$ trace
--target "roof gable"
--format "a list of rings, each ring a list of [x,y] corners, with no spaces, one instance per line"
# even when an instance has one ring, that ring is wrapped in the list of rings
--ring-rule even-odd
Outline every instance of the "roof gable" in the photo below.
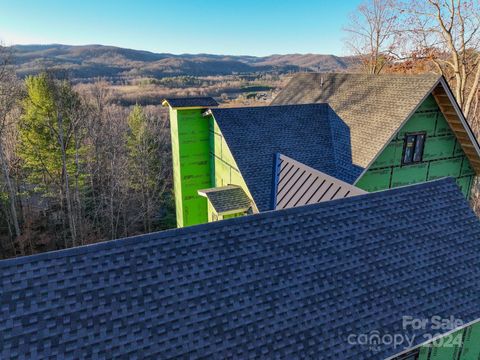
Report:
[[[422,330],[402,329],[402,318],[405,314],[422,319],[437,315],[447,318],[451,316],[470,322],[480,317],[480,224],[451,179],[434,182],[296,208],[269,212],[228,220],[0,262],[0,357],[63,357],[84,358],[132,356],[163,358],[184,357],[318,357],[320,353],[336,359],[358,359],[384,358],[403,350],[381,343],[377,352],[371,353],[368,347],[352,345],[344,340],[347,333],[365,334],[375,330],[390,334],[405,333],[419,335]],[[426,328],[425,333],[443,331]]]
[[[316,169],[352,184],[364,169],[352,164],[351,154],[350,135],[348,127],[344,123],[327,104],[306,104],[298,105],[211,109],[210,111],[218,125],[236,162],[259,211],[263,211],[271,209],[272,184],[275,153],[282,153]]]
[[[272,104],[328,103],[339,117],[346,123],[350,131],[353,163],[366,169],[403,124],[439,82],[442,77],[433,74],[417,75],[383,75],[306,73],[294,76],[285,89],[277,95]]]
[[[276,160],[274,187],[273,206],[276,210],[312,204],[364,194],[367,192],[350,184],[342,181],[285,156],[279,153]]]

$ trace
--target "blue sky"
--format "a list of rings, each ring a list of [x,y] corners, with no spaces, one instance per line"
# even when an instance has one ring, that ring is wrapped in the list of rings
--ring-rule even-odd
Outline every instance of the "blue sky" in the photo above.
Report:
[[[0,40],[5,44],[42,44],[57,43],[78,45],[87,44],[104,44],[158,52],[181,53],[199,53],[263,55],[293,53],[315,53],[344,55],[346,51],[342,41],[344,35],[341,30],[347,21],[349,13],[355,10],[361,0],[236,0],[172,0],[168,1],[158,0],[116,0],[0,0]]]

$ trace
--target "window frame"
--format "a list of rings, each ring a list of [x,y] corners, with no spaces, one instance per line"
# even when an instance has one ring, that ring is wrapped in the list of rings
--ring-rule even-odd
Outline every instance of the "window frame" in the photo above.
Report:
[[[427,138],[427,132],[425,131],[416,131],[418,132],[413,132],[405,133],[404,136],[402,154],[401,162],[401,166],[406,166],[418,164],[423,162],[423,158],[425,145]],[[412,161],[406,163],[405,160],[405,154],[407,147],[407,140],[409,136],[415,136],[414,149],[413,147],[412,157]],[[414,161],[415,152],[417,144],[417,136],[420,136],[418,135],[423,135],[424,137],[421,152],[420,160],[416,161]]]

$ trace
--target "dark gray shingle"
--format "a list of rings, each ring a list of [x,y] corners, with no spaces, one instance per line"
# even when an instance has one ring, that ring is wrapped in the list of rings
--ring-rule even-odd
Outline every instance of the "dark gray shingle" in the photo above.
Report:
[[[244,211],[250,208],[252,204],[251,200],[240,186],[230,185],[228,186],[220,187],[202,190],[198,191],[200,195],[207,197],[217,213],[221,214],[234,211]]]
[[[200,358],[279,358],[382,359],[403,349],[381,343],[377,352],[373,352],[366,346],[349,345],[346,336],[378,330],[382,333],[417,335],[416,342],[423,341],[422,330],[402,329],[402,316],[407,315],[423,319],[436,315],[446,318],[453,316],[467,322],[480,318],[480,224],[452,179],[448,179],[296,208],[271,212],[27,257],[0,261],[0,358]],[[427,328],[423,333],[443,331]]]
[[[353,183],[364,169],[352,164],[351,154],[350,135],[348,127],[333,111],[328,104],[298,105],[210,109],[225,139],[259,211],[272,210],[272,191],[274,159],[276,153],[281,153],[309,166],[346,182]]]
[[[332,73],[304,73],[294,76],[287,86],[276,97],[271,104],[275,105],[317,103],[328,103],[349,128],[351,137],[352,154],[353,164],[366,168],[402,124],[441,79],[440,75],[431,74],[413,75],[386,74],[378,75]]]

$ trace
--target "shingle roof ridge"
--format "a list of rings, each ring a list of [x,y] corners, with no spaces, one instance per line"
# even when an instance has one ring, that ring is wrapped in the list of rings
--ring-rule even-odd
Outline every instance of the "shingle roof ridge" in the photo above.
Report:
[[[165,99],[213,99],[213,97],[211,96],[174,96],[170,97],[165,97]]]
[[[302,75],[307,75],[311,76],[324,75],[346,76],[381,77],[402,77],[406,78],[419,77],[426,77],[439,78],[443,75],[432,72],[423,73],[415,74],[393,73],[370,74],[351,72],[300,72],[295,74],[292,78]]]
[[[213,112],[216,112],[226,110],[231,110],[252,109],[264,108],[268,109],[282,107],[286,108],[293,107],[298,107],[309,106],[316,107],[314,106],[323,107],[329,104],[326,102],[322,102],[324,103],[313,103],[291,104],[287,104],[261,105],[247,106],[225,107],[218,107],[213,109],[209,109]]]
[[[304,205],[299,207],[275,210],[270,210],[255,214],[214,222],[180,228],[168,229],[168,230],[133,236],[70,248],[13,258],[10,259],[0,260],[0,269],[32,262],[61,258],[71,255],[87,254],[99,250],[111,248],[116,248],[141,241],[150,240],[158,240],[163,239],[177,235],[210,229],[218,229],[229,225],[248,221],[254,217],[258,220],[268,218],[288,212],[293,215],[301,212],[315,209],[315,207],[327,209],[341,204],[347,205],[353,202],[357,202],[361,201],[367,197],[373,200],[379,197],[383,197],[387,192],[392,195],[397,194],[414,189],[420,191],[424,188],[428,188],[432,186],[442,186],[442,184],[455,184],[453,178],[448,177],[417,184],[413,184],[386,190],[364,194],[353,197],[332,200],[328,202]]]

